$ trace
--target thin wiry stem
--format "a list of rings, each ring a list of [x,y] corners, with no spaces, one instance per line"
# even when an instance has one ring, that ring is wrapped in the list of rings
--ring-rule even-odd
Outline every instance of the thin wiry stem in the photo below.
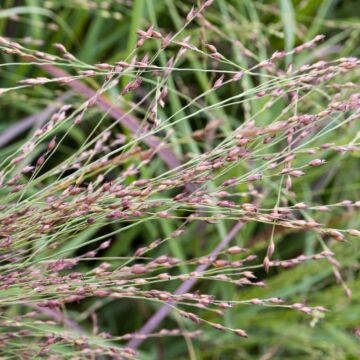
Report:
[[[142,335],[147,335],[157,328],[161,322],[169,313],[172,309],[171,305],[165,304],[153,315],[139,331],[138,333]],[[243,227],[245,223],[240,221],[238,221],[229,232],[225,238],[219,243],[211,253],[209,257],[216,259],[219,254],[230,242],[238,233]],[[173,292],[177,295],[182,295],[189,291],[197,281],[196,277],[187,280]],[[136,349],[146,338],[134,338],[126,345],[131,348]],[[207,264],[197,266],[195,271],[200,273],[206,270],[210,266]]]

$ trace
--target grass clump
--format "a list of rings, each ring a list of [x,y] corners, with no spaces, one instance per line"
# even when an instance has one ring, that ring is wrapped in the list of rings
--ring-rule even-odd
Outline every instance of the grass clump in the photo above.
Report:
[[[280,8],[244,1],[238,7],[230,2],[200,1],[194,8],[166,1],[159,5],[146,1],[146,14],[141,15],[142,1],[134,1],[128,41],[121,52],[112,51],[115,36],[99,41],[106,18],[120,23],[129,10],[127,2],[67,3],[56,17],[57,5],[49,0],[42,12],[37,6],[11,7],[0,12],[9,22],[9,28],[0,39],[4,86],[1,88],[1,102],[16,122],[2,125],[0,158],[1,351],[7,358],[36,358],[42,356],[51,359],[101,358],[150,358],[155,356],[149,341],[138,351],[146,339],[169,343],[170,350],[165,357],[216,358],[228,354],[248,358],[278,353],[284,357],[354,355],[357,330],[352,319],[344,320],[344,340],[339,347],[324,346],[322,339],[313,344],[313,329],[329,321],[335,327],[321,329],[319,337],[326,341],[334,336],[338,322],[335,315],[341,309],[332,306],[333,293],[344,303],[353,297],[349,283],[357,284],[356,243],[360,234],[355,216],[360,206],[356,184],[359,174],[353,168],[359,153],[359,59],[351,54],[335,57],[327,55],[336,44],[311,26],[309,34],[299,37],[291,2],[282,1]],[[278,26],[263,29],[258,12],[270,10],[284,22],[284,34]],[[39,28],[23,39],[17,33],[28,29],[26,22],[60,33],[41,42]],[[237,37],[237,22],[240,18],[250,31]],[[77,14],[82,20],[77,27],[68,26],[64,16],[70,13],[69,24]],[[285,50],[268,41],[272,37],[285,39]],[[11,21],[26,21],[23,30],[11,30]],[[67,34],[84,42],[76,45],[64,41]],[[283,342],[277,324],[290,329]],[[250,15],[251,23],[240,15],[243,6]],[[97,14],[93,24],[82,10]],[[304,333],[299,335],[292,327],[300,323]],[[40,20],[39,15],[47,15],[57,23]],[[173,26],[161,15],[169,11]],[[85,23],[90,21],[89,33],[84,35]],[[239,345],[235,337],[250,338]],[[207,353],[215,336],[213,354]],[[179,347],[179,338],[185,338],[185,345]],[[219,25],[219,15],[228,22]],[[125,37],[126,27],[118,30]],[[351,50],[351,37],[346,39]]]

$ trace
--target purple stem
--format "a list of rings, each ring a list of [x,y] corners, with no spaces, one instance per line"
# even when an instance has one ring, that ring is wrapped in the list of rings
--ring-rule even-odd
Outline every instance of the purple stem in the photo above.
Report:
[[[29,304],[27,305],[46,315],[52,318],[57,322],[62,323],[71,330],[81,334],[85,334],[84,330],[78,325],[78,323],[66,317],[58,310],[57,310],[46,308],[41,307],[36,305]]]
[[[169,313],[173,308],[167,304],[165,304],[154,314],[140,330],[138,334],[142,335],[146,335],[152,332]],[[217,246],[210,254],[210,258],[216,258],[219,254],[229,243],[236,235],[241,229],[244,225],[244,222],[238,221],[234,226],[227,235]],[[181,295],[189,291],[195,283],[197,279],[194,278],[187,280],[180,286],[179,286],[175,292],[176,295]],[[126,345],[134,350],[146,339],[134,338]],[[195,272],[203,272],[209,267],[208,263],[203,265],[199,265],[196,269]]]
[[[50,105],[37,114],[31,115],[19,121],[0,134],[0,148],[6,145],[24,131],[31,127],[36,122],[39,126],[42,124],[63,104],[66,99],[70,97],[70,93],[66,93],[60,97],[56,100],[56,104]]]
[[[77,92],[88,98],[96,98],[96,102],[98,106],[109,113],[109,115],[121,123],[132,132],[135,133],[139,130],[140,126],[139,121],[134,117],[125,113],[125,111],[111,103],[103,96],[99,96],[96,91],[90,88],[82,82],[78,80],[73,80],[67,84]],[[159,155],[171,170],[181,165],[180,162],[172,151],[167,148],[161,148],[158,152]],[[65,71],[52,65],[45,64],[39,64],[43,70],[56,77],[69,77],[70,75]],[[151,148],[158,148],[163,142],[158,137],[151,135],[142,140]]]

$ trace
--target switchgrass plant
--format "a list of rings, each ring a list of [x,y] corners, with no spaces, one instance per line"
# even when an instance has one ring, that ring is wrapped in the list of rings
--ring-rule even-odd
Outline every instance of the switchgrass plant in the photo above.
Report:
[[[326,279],[335,279],[347,298],[352,295],[334,250],[352,247],[360,235],[354,220],[360,206],[356,191],[343,198],[322,195],[335,171],[350,179],[354,173],[346,174],[343,165],[359,155],[359,115],[360,95],[358,91],[359,60],[351,55],[332,59],[320,54],[326,36],[317,34],[296,45],[289,29],[285,25],[286,50],[272,50],[260,38],[258,46],[246,48],[232,33],[218,27],[213,1],[200,2],[180,16],[173,4],[168,4],[177,28],[172,33],[159,25],[154,5],[148,4],[151,25],[140,27],[139,2],[135,2],[128,47],[123,57],[106,62],[93,62],[73,53],[60,42],[54,42],[52,50],[44,51],[36,37],[26,41],[6,36],[0,37],[0,48],[4,55],[1,67],[16,70],[1,89],[1,100],[11,110],[17,102],[19,109],[33,106],[33,100],[49,105],[44,110],[19,122],[30,123],[31,130],[2,155],[0,169],[1,353],[7,358],[45,358],[56,359],[109,358],[122,359],[147,357],[137,350],[144,340],[184,337],[191,358],[195,358],[193,339],[207,339],[212,330],[229,337],[251,338],[251,334],[241,320],[248,308],[294,312],[309,318],[313,327],[332,310],[331,305],[320,302],[307,303],[303,296],[297,298],[276,295],[276,286],[266,286],[266,278],[314,263],[327,270]],[[127,332],[113,333],[104,326],[102,309],[108,306],[132,309],[112,321],[130,324],[138,303],[150,321],[124,326]],[[0,143],[7,144],[20,135],[14,124],[1,134]],[[19,14],[27,14],[26,8],[13,7],[2,12],[19,22]],[[99,3],[93,2],[90,8],[106,17],[111,13]],[[178,325],[161,326],[161,321],[170,313]],[[224,1],[219,6],[224,18],[231,18]],[[28,7],[33,22],[42,13]],[[227,314],[232,311],[241,315],[235,322]],[[221,43],[220,39],[229,42],[233,49]],[[251,295],[258,288],[262,296]],[[50,10],[56,4],[46,1]],[[296,245],[305,239],[306,246]]]

